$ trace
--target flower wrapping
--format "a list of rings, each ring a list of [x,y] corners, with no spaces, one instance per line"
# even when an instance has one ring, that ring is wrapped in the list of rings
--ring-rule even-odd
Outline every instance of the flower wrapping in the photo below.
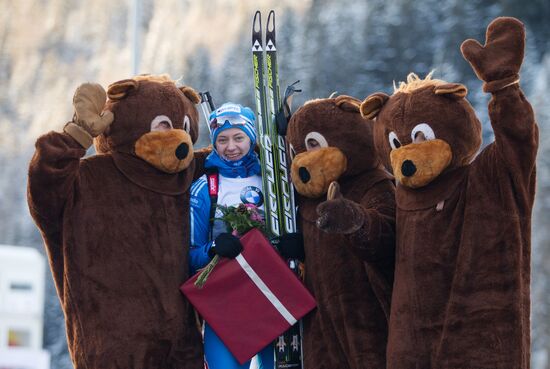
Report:
[[[242,253],[234,259],[222,258],[208,278],[208,282],[201,289],[194,285],[199,272],[183,284],[180,289],[200,314],[205,319],[235,357],[242,365],[310,311],[316,307],[315,300],[299,279],[289,268],[262,233],[256,229],[252,229],[240,238],[243,248]]]

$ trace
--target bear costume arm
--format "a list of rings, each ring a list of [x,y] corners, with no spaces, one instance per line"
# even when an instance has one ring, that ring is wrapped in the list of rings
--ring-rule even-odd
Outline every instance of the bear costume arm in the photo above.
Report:
[[[347,243],[361,260],[375,262],[393,260],[395,245],[395,208],[394,185],[388,178],[376,182],[364,193],[358,202],[345,198],[342,194],[337,183],[333,182],[329,188],[326,201],[318,205],[316,210],[318,215],[317,227],[328,233],[341,234],[347,238]]]
[[[509,169],[515,179],[529,179],[534,170],[536,159],[536,155],[538,144],[538,128],[535,122],[535,117],[531,106],[527,100],[518,85],[513,85],[501,90],[494,92],[491,100],[489,104],[489,114],[491,122],[495,135],[494,150],[502,164]]]
[[[205,164],[206,159],[208,156],[212,151],[212,146],[210,145],[211,146],[201,148],[194,151],[194,158],[195,166],[194,171],[193,180],[196,180],[203,176],[206,172],[206,170],[204,166]]]
[[[356,231],[345,236],[349,239],[349,244],[353,247],[354,251],[359,257],[365,261],[374,262],[381,262],[385,264],[388,260],[393,261],[395,253],[395,210],[394,187],[390,180],[386,180],[377,183],[364,195],[360,203],[364,217],[363,225]]]
[[[395,198],[394,194],[395,188],[390,179],[384,179],[377,182],[364,193],[359,202],[352,201],[344,198],[339,192],[338,185],[334,191],[329,188],[328,200],[320,204],[317,210],[320,217],[317,221],[317,226],[330,233],[341,233],[354,254],[360,259],[366,262],[365,266],[369,281],[386,316],[389,317],[391,296],[393,281],[395,258]]]
[[[51,132],[40,137],[36,143],[36,151],[29,166],[28,201],[31,213],[40,229],[47,234],[51,231],[57,232],[61,229],[63,211],[66,201],[73,195],[74,183],[77,177],[80,163],[80,158],[84,156],[87,148],[91,146],[93,138],[105,131],[113,121],[114,117],[112,111],[103,111],[107,95],[102,86],[94,83],[83,83],[76,90],[73,97],[73,105],[74,111],[73,120],[65,125],[63,133]]]
[[[525,39],[525,32],[524,25],[516,18],[502,17],[491,22],[487,29],[485,46],[480,45],[476,40],[466,40],[461,46],[461,50],[465,58],[471,65],[479,79],[484,81],[484,91],[492,93],[492,97],[488,107],[490,119],[495,135],[495,142],[482,153],[482,157],[496,155],[500,165],[506,167],[517,181],[521,178],[529,179],[534,170],[536,153],[538,142],[538,130],[532,108],[519,87],[519,71],[524,57]]]
[[[66,133],[51,132],[38,138],[35,153],[30,162],[27,195],[30,213],[41,232],[48,251],[52,272],[61,302],[64,303],[64,267],[62,250],[63,240],[62,234],[63,222],[63,214],[66,203],[73,197],[75,184],[78,177],[80,158],[85,155],[86,150],[74,139]]]
[[[85,149],[72,137],[65,133],[51,132],[40,137],[35,144],[36,150],[29,167],[28,194],[28,201],[31,214],[42,231],[46,233],[59,230],[61,226],[64,206],[68,199],[72,197],[75,183],[78,175],[80,160],[86,153]]]

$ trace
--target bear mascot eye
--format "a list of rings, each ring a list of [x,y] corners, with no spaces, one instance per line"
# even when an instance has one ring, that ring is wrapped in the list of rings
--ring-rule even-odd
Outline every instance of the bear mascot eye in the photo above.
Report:
[[[306,136],[304,140],[305,142],[306,150],[309,151],[321,148],[325,148],[329,146],[327,142],[327,141],[323,135],[317,132],[311,132],[306,135]]]
[[[152,120],[151,125],[151,132],[158,131],[164,131],[169,130],[173,128],[172,122],[169,117],[168,117],[164,115],[158,115]]]
[[[190,131],[190,120],[188,116],[186,115],[185,115],[183,123],[183,130],[185,130],[188,134]]]
[[[388,137],[390,145],[392,149],[399,149],[397,148],[401,147],[401,143],[397,137],[396,133],[392,131],[391,133],[390,131],[389,137]]]
[[[426,123],[421,123],[417,125],[416,125],[411,132],[411,136],[412,142],[416,143],[425,141],[434,140],[436,137],[434,132],[432,128]]]

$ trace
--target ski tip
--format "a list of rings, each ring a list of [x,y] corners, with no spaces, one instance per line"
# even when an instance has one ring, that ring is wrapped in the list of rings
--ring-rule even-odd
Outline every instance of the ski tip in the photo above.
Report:
[[[267,26],[266,30],[271,33],[275,31],[275,11],[273,10],[271,10],[268,15]]]
[[[261,31],[261,13],[258,9],[255,13],[253,21],[253,33],[260,33]]]

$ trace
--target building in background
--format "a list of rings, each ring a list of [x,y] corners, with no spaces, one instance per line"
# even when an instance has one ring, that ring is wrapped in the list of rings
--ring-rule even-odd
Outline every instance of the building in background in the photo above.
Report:
[[[43,323],[45,294],[45,259],[37,250],[28,247],[0,245],[0,369],[50,369],[50,354],[43,349]]]

